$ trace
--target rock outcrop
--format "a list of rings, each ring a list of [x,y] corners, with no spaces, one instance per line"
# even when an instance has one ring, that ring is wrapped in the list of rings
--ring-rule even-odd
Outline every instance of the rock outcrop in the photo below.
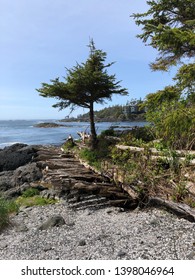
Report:
[[[62,127],[66,126],[66,125],[54,123],[53,122],[51,123],[48,122],[44,123],[39,123],[34,125],[34,127],[43,128],[51,128]]]
[[[42,171],[34,161],[36,154],[38,150],[38,146],[30,146],[23,144],[16,144],[9,147],[7,147],[0,151],[0,193],[9,198],[16,197],[20,195],[23,191],[30,187],[30,183],[40,180],[42,177]]]
[[[7,147],[2,150],[0,150],[0,172],[5,171],[14,170],[20,166],[22,166],[32,161],[35,155],[37,150],[36,150],[35,146],[29,146],[25,144],[23,144],[17,143],[19,144],[15,144],[9,147]]]

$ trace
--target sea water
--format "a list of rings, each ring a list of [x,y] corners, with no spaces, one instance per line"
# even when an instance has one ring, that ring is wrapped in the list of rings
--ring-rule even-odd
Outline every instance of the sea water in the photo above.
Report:
[[[31,145],[31,144],[36,145],[59,145],[63,144],[70,134],[71,134],[74,139],[78,139],[79,137],[77,133],[83,131],[90,133],[90,127],[89,123],[85,122],[60,122],[56,120],[2,120],[0,123],[0,148],[5,148],[3,147],[9,146],[16,143],[23,143]],[[108,129],[112,126],[122,127],[122,129],[128,128],[134,126],[143,126],[146,124],[143,122],[124,122],[126,123],[120,122],[100,122],[96,124],[96,130],[98,135],[104,130]],[[43,128],[37,127],[34,125],[45,122],[54,122],[65,126],[50,128]]]

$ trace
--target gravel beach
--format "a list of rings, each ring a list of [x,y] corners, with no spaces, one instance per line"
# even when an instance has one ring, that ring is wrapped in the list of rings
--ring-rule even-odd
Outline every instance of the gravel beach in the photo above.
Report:
[[[22,260],[26,259],[33,260],[56,260],[60,259],[73,260],[86,260],[90,259],[97,260],[127,259],[135,260],[139,259],[160,260],[177,259],[181,260],[188,259],[195,259],[195,224],[183,219],[177,217],[163,210],[155,209],[124,211],[120,208],[112,207],[106,207],[102,209],[90,210],[92,209],[79,210],[75,210],[69,207],[67,202],[63,201],[58,204],[43,206],[24,208],[16,215],[12,217],[10,226],[0,234],[0,259],[9,260]],[[48,229],[40,229],[40,225],[44,224],[48,219],[55,215],[61,216],[65,222],[63,225],[49,227]]]

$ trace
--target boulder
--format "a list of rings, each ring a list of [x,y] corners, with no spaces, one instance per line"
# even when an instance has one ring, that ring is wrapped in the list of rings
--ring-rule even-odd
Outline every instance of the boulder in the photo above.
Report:
[[[14,186],[10,180],[11,179],[13,175],[13,171],[3,171],[5,172],[0,172],[0,193],[2,193],[8,190],[13,187],[14,187]]]
[[[6,171],[0,172],[0,193],[2,193],[4,197],[9,198],[14,198],[19,196],[27,189],[32,187],[31,183],[39,181],[42,177],[42,173],[41,171],[35,162],[27,164],[25,166],[21,166],[14,171]],[[41,192],[44,188],[40,186],[40,188],[38,183],[37,187]]]
[[[32,163],[30,163],[23,166],[21,166],[14,171],[11,181],[13,186],[23,185],[24,183],[28,183],[37,181],[41,179],[42,178],[42,174],[41,170],[36,166],[38,165],[34,162]]]
[[[55,216],[50,217],[47,221],[38,227],[39,230],[46,230],[53,227],[58,227],[65,224],[65,221],[63,217],[59,215],[55,215]]]
[[[17,143],[19,144],[15,144],[9,147],[5,147],[4,149],[0,150],[0,172],[4,171],[15,170],[15,169],[28,163],[35,157],[36,153],[36,148],[33,146],[29,146],[25,144],[21,144]]]

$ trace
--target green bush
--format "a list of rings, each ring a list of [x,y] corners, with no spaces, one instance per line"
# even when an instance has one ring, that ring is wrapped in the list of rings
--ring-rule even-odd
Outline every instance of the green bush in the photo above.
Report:
[[[80,157],[85,160],[91,165],[97,168],[98,169],[100,168],[101,164],[98,160],[99,160],[98,155],[98,151],[96,150],[92,150],[85,148],[86,149],[82,149],[80,152]]]
[[[129,133],[124,135],[121,140],[124,144],[128,145],[132,145],[143,146],[141,145],[149,142],[155,140],[155,134],[153,130],[153,127],[149,126],[146,126],[142,127],[136,127],[132,129]]]
[[[110,136],[114,136],[115,134],[114,129],[112,128],[110,128],[101,132],[100,137]]]
[[[69,140],[71,141],[66,141],[63,146],[62,149],[63,147],[64,151],[67,151],[75,147],[75,145],[74,141]]]

